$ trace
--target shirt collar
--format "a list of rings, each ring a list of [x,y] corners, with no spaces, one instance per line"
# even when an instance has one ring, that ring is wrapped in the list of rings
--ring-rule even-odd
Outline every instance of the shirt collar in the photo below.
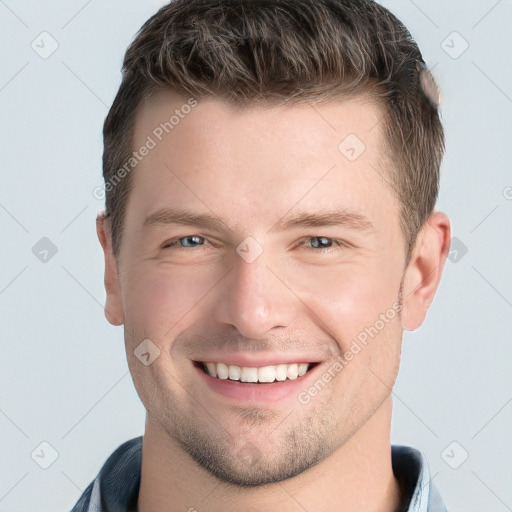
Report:
[[[419,451],[411,447],[398,445],[392,445],[392,461],[393,471],[403,491],[404,499],[403,510],[410,512],[447,512],[446,508],[440,495],[436,488],[432,483],[428,463],[425,456]]]

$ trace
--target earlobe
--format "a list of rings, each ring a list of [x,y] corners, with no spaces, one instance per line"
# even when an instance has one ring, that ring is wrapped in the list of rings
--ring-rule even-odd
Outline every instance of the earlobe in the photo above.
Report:
[[[402,319],[402,325],[403,329],[411,331],[418,329],[422,324],[435,295],[450,248],[451,229],[448,217],[442,212],[434,212],[425,224],[419,234],[408,266],[405,272],[404,279]]]
[[[117,262],[112,251],[110,227],[104,213],[99,213],[96,219],[96,229],[98,238],[103,249],[105,262],[104,283],[106,291],[105,316],[109,323],[115,326],[124,324],[124,313],[122,305],[117,267]]]

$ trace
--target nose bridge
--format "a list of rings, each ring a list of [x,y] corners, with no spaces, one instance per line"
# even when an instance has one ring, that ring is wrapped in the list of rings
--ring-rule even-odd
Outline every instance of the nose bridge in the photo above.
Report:
[[[226,281],[223,292],[216,305],[216,320],[225,324],[233,325],[244,336],[255,339],[265,337],[270,329],[278,327],[287,327],[293,319],[297,306],[295,297],[277,277],[278,272],[268,267],[266,259],[261,255],[253,261],[247,261],[242,257],[235,258],[234,264]]]

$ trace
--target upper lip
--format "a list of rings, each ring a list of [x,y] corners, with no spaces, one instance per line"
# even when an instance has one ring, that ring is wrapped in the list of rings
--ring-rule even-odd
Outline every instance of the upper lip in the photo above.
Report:
[[[281,354],[272,353],[262,354],[236,353],[231,354],[215,355],[211,354],[192,359],[196,362],[203,363],[211,362],[216,363],[223,363],[229,365],[235,365],[241,367],[261,367],[282,364],[288,364],[315,363],[319,362],[318,358],[313,356]]]

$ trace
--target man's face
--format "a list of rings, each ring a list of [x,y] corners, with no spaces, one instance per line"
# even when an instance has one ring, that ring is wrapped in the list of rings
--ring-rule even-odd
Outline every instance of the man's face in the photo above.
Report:
[[[398,369],[402,331],[398,303],[405,262],[405,247],[399,223],[398,204],[386,179],[380,110],[368,100],[352,99],[340,103],[263,108],[236,113],[218,100],[202,101],[159,141],[154,131],[187,101],[165,92],[142,107],[136,120],[134,150],[145,145],[150,135],[156,144],[134,170],[133,188],[129,199],[119,267],[119,317],[124,318],[127,356],[134,383],[154,428],[169,446],[185,450],[206,469],[225,481],[251,485],[278,481],[301,472],[332,454],[360,429],[390,394]],[[233,378],[282,378],[271,383],[249,383],[207,375],[203,363],[224,363]],[[147,338],[161,351],[150,365],[143,364],[133,352]],[[174,222],[145,222],[148,217],[162,209],[171,209]],[[282,366],[275,371],[261,367],[310,363],[306,374],[293,379],[304,366]],[[209,364],[223,377],[224,367]]]

